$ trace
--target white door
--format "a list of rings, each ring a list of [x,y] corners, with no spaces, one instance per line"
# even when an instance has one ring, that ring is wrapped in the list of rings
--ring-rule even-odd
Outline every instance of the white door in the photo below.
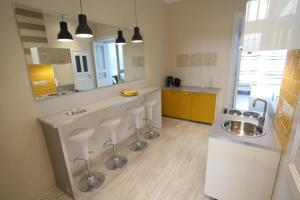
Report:
[[[94,42],[94,56],[95,60],[96,70],[97,87],[101,87],[109,85],[113,84],[112,83],[111,76],[109,68],[109,64],[107,58],[107,52],[105,49],[105,43],[99,42]]]
[[[89,54],[86,52],[72,52],[72,62],[74,69],[74,70],[75,90],[89,90],[94,88],[93,80],[92,75],[90,61]]]
[[[299,98],[297,107],[295,112],[295,116],[292,128],[292,132],[289,140],[288,149],[283,159],[278,179],[274,193],[273,200],[300,200],[300,103],[300,98]]]

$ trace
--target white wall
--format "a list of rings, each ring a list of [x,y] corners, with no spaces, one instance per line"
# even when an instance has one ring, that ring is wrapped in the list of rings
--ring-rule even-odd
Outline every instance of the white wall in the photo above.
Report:
[[[254,50],[267,50],[290,49],[295,49],[299,48],[300,44],[300,26],[294,26],[299,23],[300,15],[300,4],[299,0],[253,0],[248,3],[253,3],[258,2],[259,5],[262,2],[267,2],[269,6],[265,10],[267,14],[265,17],[257,17],[260,15],[256,15],[256,20],[252,21],[246,21],[245,26],[245,35],[250,34],[260,34],[260,40],[259,36],[254,39],[258,46],[253,48],[253,45],[244,45],[244,49],[249,51]],[[251,10],[255,15],[257,9],[251,9],[247,5],[247,15],[249,15]]]
[[[82,93],[77,96],[71,95],[65,98],[58,98],[53,101],[44,102],[40,104],[35,103],[32,93],[21,42],[19,37],[12,6],[10,0],[0,0],[0,16],[1,24],[4,28],[0,31],[0,42],[3,48],[0,55],[1,62],[0,85],[1,89],[0,116],[0,158],[1,162],[0,169],[0,199],[15,199],[30,200],[35,199],[43,193],[48,191],[54,187],[55,183],[49,158],[42,131],[37,121],[38,111],[43,106],[50,107],[57,103],[58,110],[64,109],[69,106],[85,104],[118,93],[122,88],[129,87],[138,87],[142,85],[158,85],[162,84],[166,65],[167,43],[165,9],[165,5],[159,0],[139,0],[138,9],[138,16],[145,39],[146,75],[146,80]],[[133,1],[127,0],[89,0],[84,2],[84,11],[90,20],[125,27],[132,28],[134,24],[134,6]],[[16,2],[41,9],[65,13],[72,16],[78,14],[79,7],[74,0],[17,0]]]
[[[213,0],[186,0],[168,5],[167,14],[168,12],[169,38],[169,63],[168,74],[178,77],[182,80],[182,85],[195,86],[209,86],[209,77],[213,78],[214,86],[221,88],[221,93],[219,97],[220,107],[221,108],[228,105],[228,94],[232,88],[229,88],[230,84],[230,71],[232,40],[234,13],[245,9],[245,1],[241,0],[229,0],[225,1]],[[207,53],[210,52],[216,52],[218,57],[217,66],[183,67],[178,68],[176,65],[176,56],[180,54]]]

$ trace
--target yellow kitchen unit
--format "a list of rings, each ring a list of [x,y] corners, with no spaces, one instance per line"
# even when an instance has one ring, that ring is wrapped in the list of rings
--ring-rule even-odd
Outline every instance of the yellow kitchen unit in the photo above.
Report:
[[[178,93],[177,91],[169,90],[162,90],[162,111],[163,115],[168,116],[178,117]]]
[[[178,88],[168,88],[162,89],[162,112],[164,116],[174,117],[177,118],[189,120],[206,123],[212,124],[215,117],[217,96],[218,88],[209,88],[205,90],[204,88],[199,89],[195,87],[182,87]]]
[[[178,116],[176,117],[185,119],[190,120],[192,120],[192,103],[193,93],[183,91],[185,92],[178,92],[177,98],[178,98],[178,106],[177,110]]]
[[[216,94],[204,93],[193,93],[192,104],[192,120],[195,121],[203,122],[208,123],[213,123],[215,117],[216,103]]]

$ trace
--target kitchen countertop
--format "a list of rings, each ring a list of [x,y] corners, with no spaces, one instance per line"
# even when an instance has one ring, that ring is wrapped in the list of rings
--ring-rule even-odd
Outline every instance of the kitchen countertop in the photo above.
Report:
[[[212,127],[210,128],[209,133],[209,137],[211,137],[223,139],[247,145],[265,149],[278,152],[281,152],[281,149],[276,137],[275,134],[272,123],[269,117],[266,118],[266,121],[264,127],[266,131],[266,133],[264,136],[252,138],[253,137],[243,137],[237,136],[228,132],[222,128],[222,123],[228,120],[241,120],[252,123],[257,125],[258,121],[255,119],[251,119],[243,117],[231,116],[233,115],[220,114],[215,121]]]
[[[191,92],[200,92],[216,94],[221,90],[220,88],[208,87],[204,87],[188,86],[183,86],[179,87],[165,87],[161,89],[168,90],[182,91]]]
[[[82,117],[98,111],[106,109],[110,107],[121,105],[131,102],[147,94],[160,90],[160,88],[158,87],[144,87],[146,88],[138,89],[138,90],[140,94],[138,96],[130,97],[124,97],[120,95],[121,94],[97,102],[82,106],[76,108],[83,109],[86,111],[79,114],[71,115],[67,115],[66,113],[70,110],[68,110],[61,112],[38,118],[38,119],[41,123],[51,127],[54,128],[58,128],[71,123]]]

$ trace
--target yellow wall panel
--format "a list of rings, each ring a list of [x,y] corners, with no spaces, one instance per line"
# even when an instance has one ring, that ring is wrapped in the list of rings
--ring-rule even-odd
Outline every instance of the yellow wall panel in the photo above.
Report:
[[[288,53],[285,65],[283,81],[282,81],[276,115],[274,125],[279,141],[283,150],[286,150],[288,143],[292,125],[294,118],[287,116],[282,110],[282,105],[284,100],[294,108],[296,108],[297,104],[297,98],[300,93],[300,50],[289,50]]]
[[[52,93],[57,93],[54,74],[53,70],[52,65],[47,64],[41,65],[32,64],[28,65],[29,76],[30,76],[33,92],[35,96],[44,95]],[[41,82],[44,81],[44,82],[42,85]]]

